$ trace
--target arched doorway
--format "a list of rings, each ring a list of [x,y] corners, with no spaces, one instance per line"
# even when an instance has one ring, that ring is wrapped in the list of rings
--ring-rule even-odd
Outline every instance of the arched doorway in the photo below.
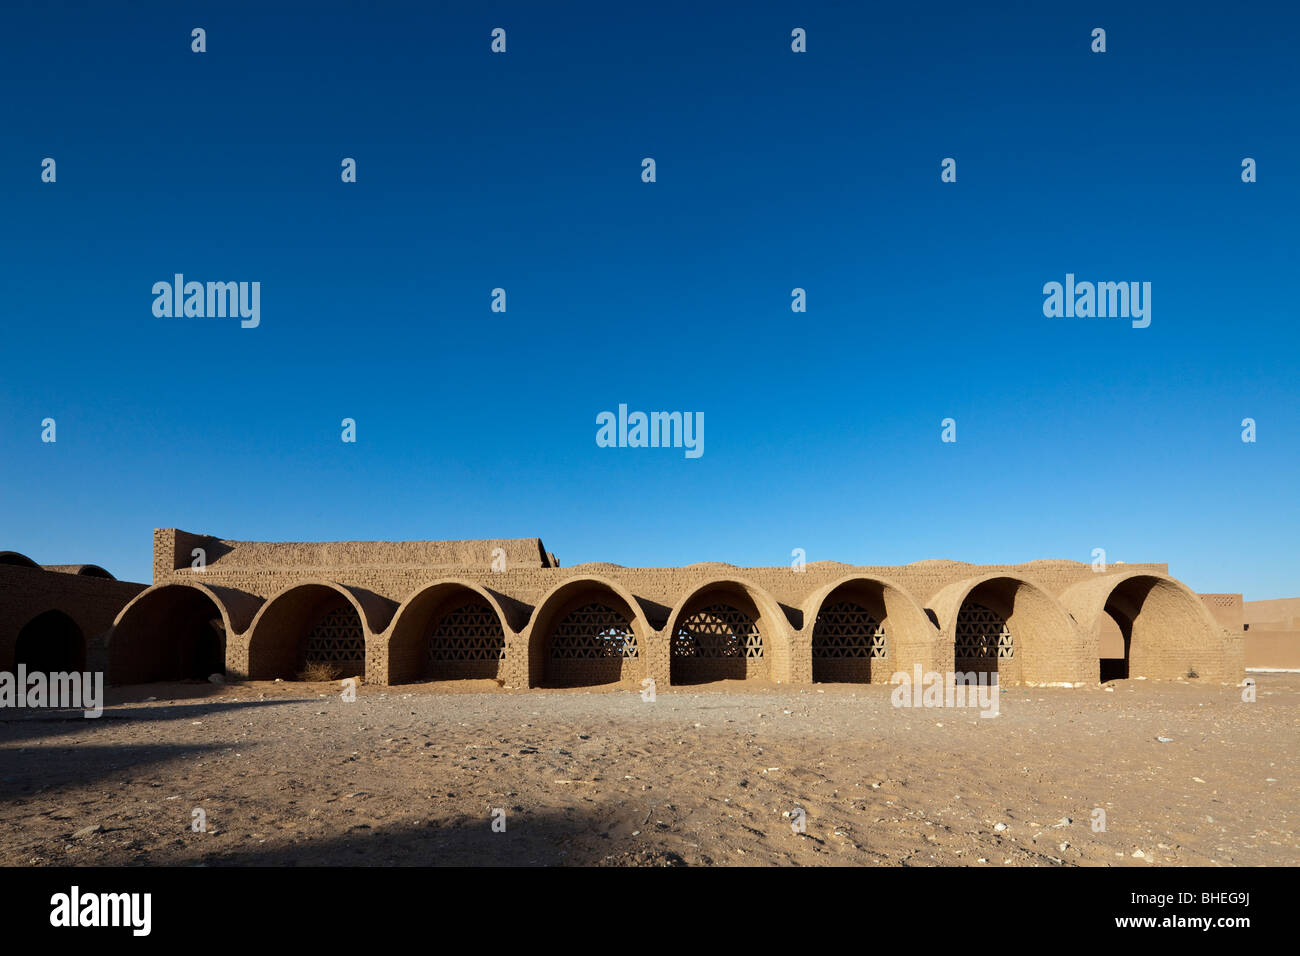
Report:
[[[1244,670],[1240,636],[1229,631],[1210,613],[1201,597],[1165,573],[1123,568],[1090,575],[1067,588],[1059,599],[1088,638],[1085,659],[1090,678],[1105,681],[1125,678],[1239,680]]]
[[[64,673],[84,671],[86,659],[85,639],[78,625],[66,614],[58,610],[49,610],[35,617],[20,629],[15,646],[15,669],[20,665],[25,666],[28,673]]]
[[[144,592],[124,610],[113,630],[108,644],[110,684],[126,684],[190,679],[204,680],[213,674],[225,674],[226,631],[222,609],[203,589],[183,585],[169,585]]]
[[[1128,578],[1115,586],[1106,597],[1102,615],[1098,616],[1099,677],[1101,681],[1127,679],[1133,672],[1144,676],[1177,677],[1203,676],[1197,669],[1197,661],[1203,657],[1206,612],[1196,597],[1180,589],[1176,584],[1158,577],[1141,575]]]
[[[296,680],[325,681],[364,676],[366,668],[366,629],[355,593],[337,584],[323,581],[293,585],[274,596],[259,610],[250,628],[248,647],[248,680]]]
[[[945,640],[952,642],[948,651],[955,671],[977,675],[997,673],[999,683],[1069,684],[1095,678],[1095,664],[1088,664],[1087,639],[1059,599],[1034,582],[1018,576],[996,574],[952,582],[930,598],[930,611],[940,623]]]
[[[472,582],[454,579],[428,584],[411,595],[396,612],[387,640],[388,682],[394,684],[432,680],[489,679],[504,683],[507,654],[507,634],[514,631],[513,621],[507,619],[501,596]]]
[[[528,644],[528,680],[530,686],[574,687],[642,681],[649,676],[646,642],[652,632],[636,597],[616,583],[605,578],[592,577],[572,579],[559,584],[544,596],[536,607],[526,629]]]
[[[769,679],[771,671],[759,611],[751,598],[742,591],[720,587],[694,596],[678,616],[670,638],[670,679],[673,684],[689,684],[731,679]]]

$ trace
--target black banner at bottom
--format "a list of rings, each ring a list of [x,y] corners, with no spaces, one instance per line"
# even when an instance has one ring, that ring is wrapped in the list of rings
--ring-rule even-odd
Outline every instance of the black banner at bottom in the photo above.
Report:
[[[972,939],[991,933],[1067,932],[1072,940],[1132,936],[1151,941],[1192,935],[1229,944],[1264,926],[1280,932],[1280,911],[1291,872],[1281,869],[1170,868],[1021,869],[900,868],[867,870],[714,868],[676,871],[587,869],[295,868],[195,868],[0,868],[8,940],[12,943],[39,937],[192,943],[216,933],[228,943],[241,939],[371,943],[438,925],[495,930],[528,925],[613,934],[646,931],[693,910],[690,920],[733,930],[744,909],[767,911],[763,932],[780,933],[780,921],[861,922],[872,938],[925,939],[938,930]],[[686,904],[695,895],[713,902],[701,909]],[[727,901],[738,910],[724,917]]]

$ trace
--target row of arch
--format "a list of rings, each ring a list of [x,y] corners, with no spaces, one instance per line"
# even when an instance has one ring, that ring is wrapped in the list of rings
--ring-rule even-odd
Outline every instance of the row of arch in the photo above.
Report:
[[[247,679],[364,676],[372,683],[395,684],[434,679],[491,678],[526,686],[593,685],[655,677],[678,685],[725,679],[881,682],[918,664],[927,669],[997,672],[1002,682],[1077,682],[1127,677],[1130,671],[1173,678],[1198,667],[1207,676],[1224,668],[1224,634],[1193,592],[1167,575],[1135,572],[1099,576],[1071,587],[1058,598],[1022,577],[992,574],[952,583],[922,608],[904,589],[883,579],[851,575],[817,589],[799,609],[783,606],[761,587],[737,577],[702,582],[670,609],[640,600],[616,580],[583,576],[560,584],[531,608],[470,580],[443,580],[422,588],[399,606],[365,590],[319,579],[291,585],[264,602],[243,592],[191,582],[158,585],[145,590],[121,612],[107,641],[109,682],[119,684],[205,676],[216,671]]]

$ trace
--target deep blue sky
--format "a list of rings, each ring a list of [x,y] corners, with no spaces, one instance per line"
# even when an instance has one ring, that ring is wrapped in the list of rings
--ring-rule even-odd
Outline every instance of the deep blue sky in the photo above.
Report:
[[[1247,5],[1027,4],[725,4],[193,4],[67,5],[7,2],[0,14],[0,544],[47,562],[97,561],[124,578],[149,580],[150,529],[169,525],[230,538],[304,540],[541,536],[563,563],[788,565],[794,547],[815,559],[890,565],[935,557],[1006,563],[1049,557],[1165,562],[1195,589],[1266,598],[1300,595],[1297,225],[1300,220],[1300,14]],[[151,286],[178,271],[190,279],[261,281],[262,327],[244,331],[234,319],[155,319]],[[1152,325],[1139,331],[1122,319],[1045,319],[1041,287],[1069,271],[1081,279],[1152,282]],[[595,416],[618,407],[705,412],[705,451],[597,448]],[[940,159],[958,159],[958,183],[940,183]],[[358,159],[358,183],[340,183],[342,157]],[[794,286],[808,289],[807,315],[789,311]],[[190,53],[192,27],[207,29],[208,53]],[[940,420],[957,419],[958,443],[940,443]],[[508,30],[508,53],[492,55],[489,32]],[[789,51],[794,26],[808,30],[808,53]],[[358,420],[358,443],[340,442],[342,418]],[[1258,160],[1258,183],[1240,182],[1244,156]],[[1107,29],[1108,52],[1089,52],[1094,26]],[[495,286],[507,289],[508,313],[488,310]],[[1258,420],[1258,443],[1240,441],[1242,418]],[[58,443],[40,442],[44,417],[57,419]],[[39,181],[45,156],[57,160],[57,184]],[[658,182],[640,182],[645,156],[658,160]]]

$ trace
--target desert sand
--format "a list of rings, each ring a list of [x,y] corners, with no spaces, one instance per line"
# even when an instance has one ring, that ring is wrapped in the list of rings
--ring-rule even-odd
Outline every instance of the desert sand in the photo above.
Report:
[[[98,721],[67,712],[0,712],[0,864],[307,865],[698,865],[1241,866],[1298,864],[1296,779],[1300,674],[1258,674],[1258,700],[1243,703],[1239,687],[1190,681],[1123,681],[1092,688],[1004,687],[999,717],[982,719],[975,710],[894,708],[888,686],[828,685],[796,688],[738,683],[660,690],[653,703],[632,688],[510,692],[486,682],[360,688],[355,702],[344,702],[337,685],[268,682],[236,685],[156,684],[114,689]],[[1104,809],[1107,829],[1095,833],[1090,821]],[[192,829],[196,809],[204,811],[206,833]]]

